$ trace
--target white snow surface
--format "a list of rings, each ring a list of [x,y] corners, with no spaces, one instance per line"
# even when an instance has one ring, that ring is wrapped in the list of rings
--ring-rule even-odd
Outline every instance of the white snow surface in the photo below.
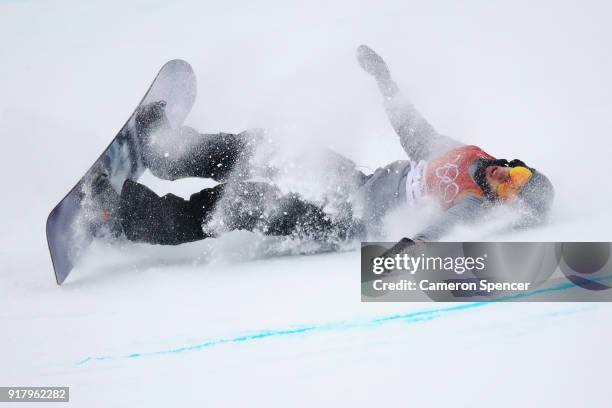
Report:
[[[71,406],[374,406],[610,406],[612,308],[607,304],[531,303],[457,307],[438,303],[360,303],[359,251],[312,255],[293,255],[294,248],[241,231],[218,239],[171,247],[132,244],[119,247],[97,242],[61,288],[56,286],[43,230],[48,213],[100,154],[125,121],[163,62],[178,57],[191,62],[198,76],[198,100],[186,123],[204,132],[236,132],[262,126],[289,143],[330,146],[370,170],[405,157],[383,111],[375,84],[357,65],[353,54],[360,43],[368,44],[385,56],[399,85],[439,131],[480,147],[499,157],[520,158],[548,174],[558,191],[550,226],[502,237],[486,228],[461,228],[449,240],[612,241],[610,164],[612,120],[612,6],[607,1],[420,2],[403,0],[352,2],[143,1],[119,2],[0,0],[0,137],[3,169],[0,250],[0,386],[71,386]],[[159,181],[148,175],[144,178],[156,191],[188,195],[210,183],[206,180]],[[406,211],[393,215],[390,239],[416,233],[421,217]]]

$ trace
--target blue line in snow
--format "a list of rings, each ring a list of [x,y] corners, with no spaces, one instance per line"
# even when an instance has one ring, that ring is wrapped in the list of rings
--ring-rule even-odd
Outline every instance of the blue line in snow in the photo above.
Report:
[[[564,291],[577,287],[573,283],[569,282],[547,288],[534,290],[533,292],[525,293],[509,296],[492,301],[465,303],[452,306],[429,309],[413,312],[390,315],[364,320],[307,325],[291,328],[272,330],[262,330],[249,334],[208,340],[198,344],[150,352],[134,353],[125,355],[89,356],[75,363],[80,366],[93,361],[99,361],[123,359],[133,359],[154,356],[174,354],[200,350],[224,344],[239,343],[275,337],[289,336],[307,333],[357,328],[380,325],[397,321],[403,321],[408,324],[413,324],[437,319],[447,314],[493,305],[502,302],[535,296],[540,294]],[[611,280],[611,276],[600,280]]]

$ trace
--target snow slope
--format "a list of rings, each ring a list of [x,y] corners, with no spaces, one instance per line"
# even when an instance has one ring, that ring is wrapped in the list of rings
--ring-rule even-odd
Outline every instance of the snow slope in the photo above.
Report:
[[[399,1],[337,2],[144,2],[10,1],[0,1],[0,142],[3,161],[0,250],[0,385],[71,385],[71,401],[75,406],[262,405],[371,404],[541,406],[608,406],[612,392],[608,386],[612,309],[606,304],[509,304],[475,305],[359,303],[359,252],[305,256],[266,256],[264,249],[278,245],[239,231],[216,242],[200,242],[169,249],[138,244],[119,248],[97,243],[63,286],[56,288],[43,232],[46,215],[92,163],[126,119],[164,61],[180,57],[192,63],[199,78],[199,97],[187,124],[205,132],[237,132],[250,127],[264,127],[289,142],[331,146],[369,170],[405,157],[384,115],[375,86],[354,62],[354,49],[367,42],[387,59],[399,84],[438,130],[502,156],[522,158],[548,174],[558,187],[552,225],[512,236],[493,236],[486,228],[455,231],[449,239],[467,239],[611,241],[610,166],[612,115],[611,7],[608,2],[422,2]],[[157,191],[188,194],[209,183],[200,179],[169,183],[147,178]],[[390,231],[391,238],[415,233],[419,221],[401,212]]]

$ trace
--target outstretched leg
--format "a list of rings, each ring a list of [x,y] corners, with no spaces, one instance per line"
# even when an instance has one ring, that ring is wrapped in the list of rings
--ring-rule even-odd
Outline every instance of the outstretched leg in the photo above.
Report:
[[[135,121],[143,164],[155,175],[163,179],[172,180],[188,177],[212,178],[217,181],[226,181],[231,176],[240,179],[247,179],[256,171],[249,165],[256,149],[263,139],[263,131],[258,129],[245,131],[239,134],[220,133],[216,134],[201,134],[189,127],[184,126],[174,130],[169,124],[165,115],[165,104],[162,100],[141,107],[136,116]]]
[[[267,235],[291,236],[329,242],[359,237],[365,232],[359,222],[352,219],[332,220],[323,210],[312,203],[305,201],[297,194],[283,195],[278,188],[267,183],[255,182],[240,182],[229,184],[221,184],[192,195],[188,201],[171,194],[160,197],[143,185],[127,180],[124,185],[121,193],[120,212],[121,226],[126,237],[131,241],[168,245],[175,245],[215,236],[225,231],[238,230],[257,231]]]
[[[222,190],[220,186],[204,190],[194,195],[188,201],[169,193],[161,198],[144,185],[128,180],[124,183],[121,194],[119,211],[122,230],[127,238],[132,241],[168,245],[173,245],[200,240],[206,238],[202,228],[204,217],[213,210]]]
[[[240,182],[225,185],[223,195],[213,216],[205,220],[205,230],[212,235],[230,230],[241,229],[260,232],[267,235],[288,236],[316,241],[335,242],[353,238],[361,237],[365,231],[359,220],[353,219],[351,211],[346,211],[333,217],[314,203],[304,200],[299,194],[293,193],[284,194],[274,185],[261,182]]]
[[[145,165],[158,177],[169,180],[174,180],[187,177],[211,178],[217,181],[226,181],[231,177],[246,179],[253,175],[255,171],[250,162],[261,139],[261,133],[256,131],[247,131],[240,134],[221,133],[217,134],[200,134],[190,128],[182,127],[170,137],[175,141],[171,148],[164,151],[151,140],[144,156]]]

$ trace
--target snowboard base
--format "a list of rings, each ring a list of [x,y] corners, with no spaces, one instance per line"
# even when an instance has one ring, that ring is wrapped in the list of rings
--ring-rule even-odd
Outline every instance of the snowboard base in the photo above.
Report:
[[[140,108],[151,103],[162,101],[166,102],[165,112],[169,125],[174,128],[181,126],[192,107],[196,96],[196,79],[191,66],[183,60],[171,60],[163,66],[133,113],[114,139],[92,166],[79,181],[49,214],[46,226],[46,235],[57,284],[63,283],[87,248],[95,237],[103,237],[108,234],[103,224],[105,214],[100,213],[99,209],[92,197],[92,184],[103,174],[107,176],[113,189],[119,194],[124,181],[128,179],[136,181],[145,170],[140,155],[138,135],[136,128],[135,117]]]

